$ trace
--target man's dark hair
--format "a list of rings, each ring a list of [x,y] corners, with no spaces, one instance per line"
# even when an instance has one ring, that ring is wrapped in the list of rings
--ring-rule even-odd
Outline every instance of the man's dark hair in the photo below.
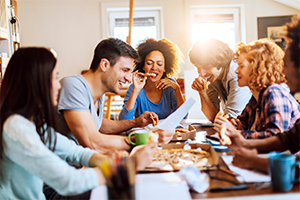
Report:
[[[114,66],[119,59],[119,58],[123,56],[126,57],[130,57],[134,59],[134,60],[138,59],[138,55],[137,53],[130,45],[119,39],[113,38],[109,38],[101,41],[96,47],[94,51],[94,55],[90,68],[94,73],[97,70],[101,59],[105,58],[109,61],[111,66]]]
[[[286,24],[285,27],[285,38],[287,42],[287,45],[290,49],[290,53],[291,57],[290,58],[292,62],[293,62],[295,67],[300,68],[300,26],[300,15],[296,15],[292,17],[291,22]]]

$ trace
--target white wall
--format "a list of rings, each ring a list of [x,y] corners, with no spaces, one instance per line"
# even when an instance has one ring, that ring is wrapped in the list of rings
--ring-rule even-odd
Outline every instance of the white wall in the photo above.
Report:
[[[58,60],[61,77],[72,74],[78,74],[84,69],[88,69],[92,56],[94,47],[104,37],[101,18],[101,3],[115,5],[119,3],[124,6],[129,6],[129,0],[32,0],[18,0],[18,7],[21,26],[21,46],[46,46],[54,48],[58,54]],[[190,5],[217,5],[240,4],[245,5],[246,21],[246,36],[247,42],[257,39],[257,17],[266,16],[270,16],[287,15],[300,13],[300,11],[281,4],[272,0],[209,0],[150,0],[135,0],[134,7],[143,6],[158,6],[163,8],[164,37],[165,37],[178,44],[186,57],[190,44],[188,36],[188,26],[189,16],[187,12]],[[186,65],[189,65],[187,60]]]
[[[103,23],[103,5],[112,5],[116,6],[119,4],[129,7],[129,0],[18,0],[19,17],[21,25],[21,46],[45,46],[54,48],[58,54],[58,64],[60,72],[60,77],[73,74],[78,74],[84,69],[88,69],[92,58],[94,48],[101,39],[103,39],[105,31],[101,25]],[[151,6],[155,6],[162,7],[163,11],[164,36],[177,44],[181,49],[187,59],[187,52],[191,45],[188,37],[189,29],[189,8],[193,5],[243,5],[245,13],[246,43],[257,39],[257,17],[287,15],[300,14],[300,11],[271,0],[178,0],[135,0],[134,7]],[[186,58],[186,62],[182,71],[187,70],[186,73],[181,73],[182,78],[185,75],[187,84],[194,78],[189,75],[194,74],[193,69]],[[197,97],[198,94],[190,89],[190,85],[186,84],[186,94]],[[203,117],[200,110],[200,106],[196,105],[192,110],[199,116]]]

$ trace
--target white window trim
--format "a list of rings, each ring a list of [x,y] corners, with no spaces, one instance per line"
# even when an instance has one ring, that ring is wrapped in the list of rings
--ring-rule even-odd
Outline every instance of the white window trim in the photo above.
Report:
[[[124,11],[128,11],[128,18],[129,16],[129,1],[127,2],[104,2],[100,3],[101,14],[100,18],[101,30],[101,38],[108,38],[110,34],[108,33],[110,32],[109,27],[109,11],[114,10]],[[160,28],[160,37],[163,38],[164,36],[163,11],[167,5],[166,4],[165,2],[135,2],[134,7],[134,11],[145,10],[159,10],[160,16],[160,22],[159,20]]]

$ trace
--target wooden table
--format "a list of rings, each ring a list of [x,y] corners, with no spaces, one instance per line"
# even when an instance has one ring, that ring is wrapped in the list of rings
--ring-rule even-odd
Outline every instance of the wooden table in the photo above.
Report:
[[[268,199],[274,199],[274,196],[269,195],[278,195],[278,200],[285,199],[291,200],[296,198],[300,200],[300,183],[295,183],[291,191],[285,192],[280,192],[274,191],[271,187],[259,190],[255,190],[255,184],[251,183],[248,183],[249,189],[236,190],[217,192],[207,192],[200,194],[195,192],[191,192],[192,199],[203,199],[233,197],[242,197],[239,199],[247,199],[247,197],[255,199]],[[235,183],[238,183],[237,179],[233,176],[225,172],[220,170],[216,170],[212,175],[215,177],[231,181]],[[209,188],[217,188],[227,186],[232,186],[235,184],[228,182],[215,179],[211,179]],[[205,127],[195,126],[197,131],[205,131],[209,134],[213,134],[216,132],[210,127]],[[225,153],[218,153],[219,157],[219,165],[229,169],[220,156]],[[232,154],[232,152],[228,152],[228,154]],[[283,195],[282,197],[279,195]]]

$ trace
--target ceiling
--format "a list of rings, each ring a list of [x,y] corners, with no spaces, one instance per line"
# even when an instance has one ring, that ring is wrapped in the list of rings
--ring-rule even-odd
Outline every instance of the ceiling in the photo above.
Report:
[[[300,0],[273,0],[275,1],[283,4],[294,8],[300,10]]]

